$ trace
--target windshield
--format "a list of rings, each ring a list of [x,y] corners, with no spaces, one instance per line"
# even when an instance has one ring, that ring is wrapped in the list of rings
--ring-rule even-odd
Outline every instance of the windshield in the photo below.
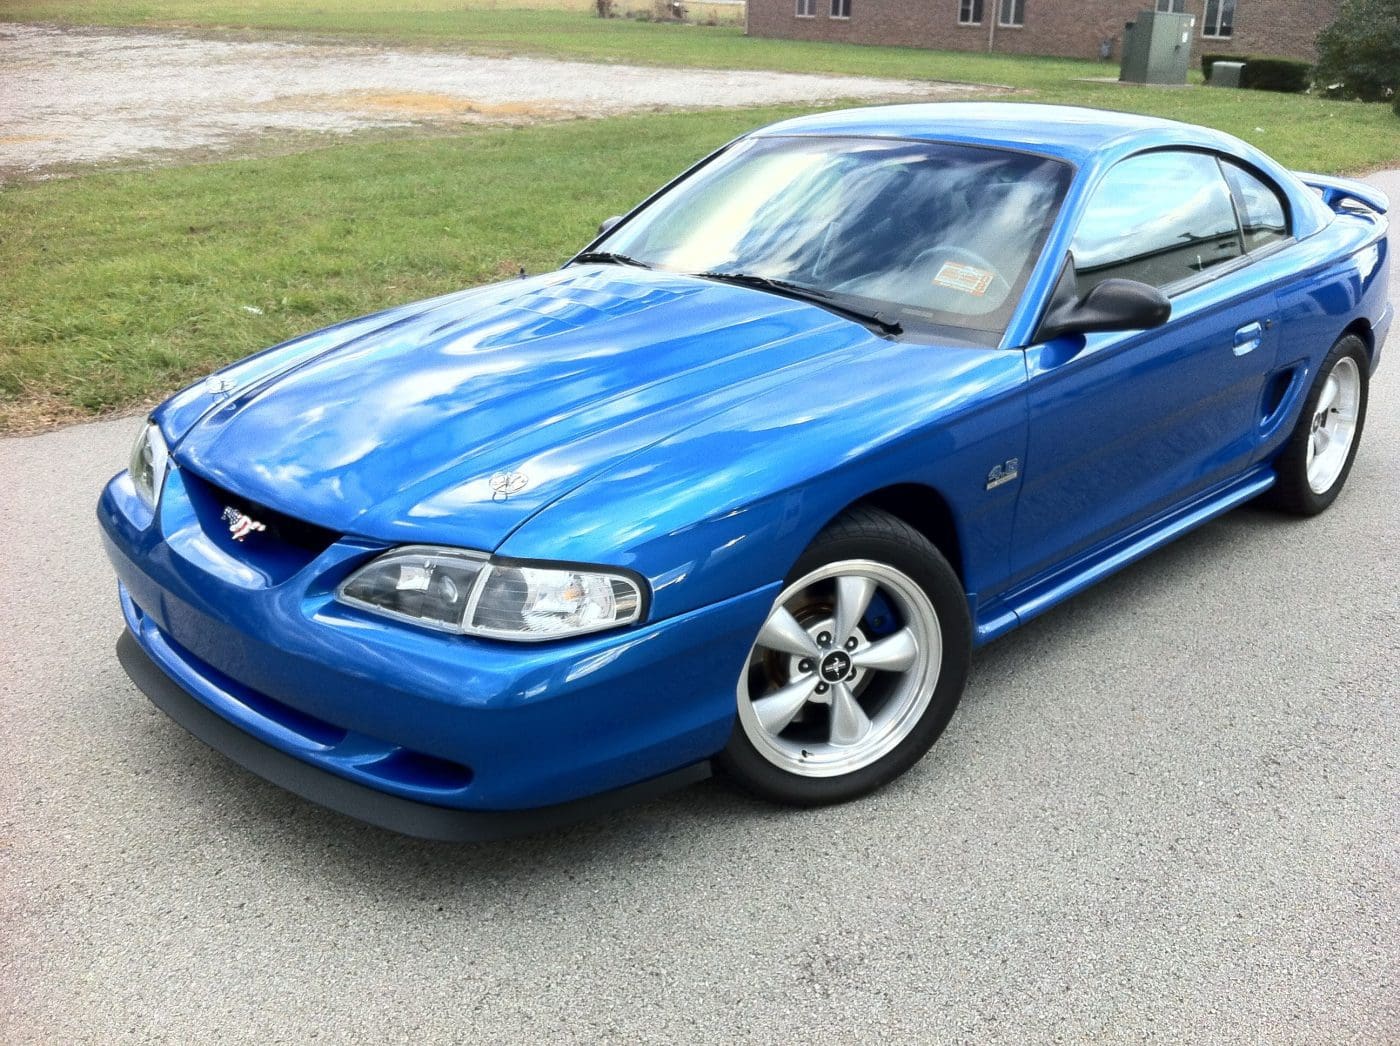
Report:
[[[947,326],[1001,334],[1052,222],[1071,175],[1068,165],[1053,160],[1004,150],[905,140],[774,136],[742,140],[656,199],[594,247],[668,271],[754,275],[819,291],[836,301],[894,316],[902,324]]]

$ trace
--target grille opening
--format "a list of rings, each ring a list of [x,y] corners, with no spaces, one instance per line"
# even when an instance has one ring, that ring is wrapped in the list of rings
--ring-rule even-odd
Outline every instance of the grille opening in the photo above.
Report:
[[[269,533],[283,543],[317,555],[341,536],[336,532],[275,511],[232,492],[206,483],[206,487],[211,496],[220,503],[220,514],[225,506],[230,506],[262,522]]]
[[[251,551],[273,545],[292,552],[303,552],[306,560],[318,556],[341,538],[337,532],[275,510],[209,481],[183,468],[182,476],[196,512],[205,531],[231,541],[228,537],[228,522],[223,518],[225,508],[234,508],[260,522],[266,530],[258,533],[260,541],[243,543],[239,548]]]

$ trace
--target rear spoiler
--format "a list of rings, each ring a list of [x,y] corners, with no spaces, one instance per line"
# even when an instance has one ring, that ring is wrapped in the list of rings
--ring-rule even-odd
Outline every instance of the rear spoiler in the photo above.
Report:
[[[1365,183],[1350,179],[1299,172],[1294,172],[1305,184],[1319,192],[1324,202],[1334,211],[1340,211],[1347,200],[1359,203],[1378,214],[1384,214],[1388,212],[1389,201],[1385,193]]]

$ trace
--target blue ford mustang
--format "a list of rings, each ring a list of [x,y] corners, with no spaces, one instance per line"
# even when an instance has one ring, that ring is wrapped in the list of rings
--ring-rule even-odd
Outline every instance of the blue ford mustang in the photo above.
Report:
[[[536,828],[702,777],[714,766],[770,800],[807,805],[849,800],[890,780],[924,755],[952,717],[972,650],[1194,526],[1262,494],[1289,513],[1320,513],[1338,496],[1360,442],[1371,376],[1391,321],[1384,196],[1356,182],[1291,173],[1243,142],[1199,127],[1112,113],[1011,103],[865,108],[786,121],[738,139],[665,186],[558,271],[403,306],[299,338],[231,366],[158,407],[98,507],[127,625],[117,649],[128,674],[177,722],[255,772],[327,806],[407,833],[463,840]]]

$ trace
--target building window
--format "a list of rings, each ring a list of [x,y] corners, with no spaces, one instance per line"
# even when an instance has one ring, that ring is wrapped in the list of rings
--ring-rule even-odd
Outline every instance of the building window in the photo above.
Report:
[[[1185,13],[1185,0],[1156,0],[1156,11],[1160,13]]]
[[[1025,0],[999,0],[998,25],[1006,27],[1019,27],[1024,25]]]
[[[831,0],[830,17],[834,19],[849,19],[851,8],[851,0]]]
[[[1235,18],[1236,0],[1206,0],[1202,30],[1202,36],[1212,38],[1232,38]]]
[[[962,25],[981,25],[983,16],[983,0],[959,0],[958,22]]]
[[[810,18],[815,17],[816,7],[816,0],[796,0],[796,17],[803,18]]]

